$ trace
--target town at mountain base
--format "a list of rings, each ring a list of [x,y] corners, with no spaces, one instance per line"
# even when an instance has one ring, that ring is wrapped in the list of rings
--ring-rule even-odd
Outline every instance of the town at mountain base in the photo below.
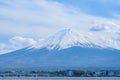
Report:
[[[108,70],[94,71],[90,71],[76,70],[61,70],[57,71],[26,71],[28,72],[24,71],[8,71],[0,72],[0,78],[9,77],[9,78],[13,77],[11,78],[16,77],[17,78],[18,76],[18,78],[22,77],[26,78],[24,77],[29,77],[33,78],[31,77],[35,78],[36,76],[36,78],[41,77],[120,77],[120,71],[112,70]]]

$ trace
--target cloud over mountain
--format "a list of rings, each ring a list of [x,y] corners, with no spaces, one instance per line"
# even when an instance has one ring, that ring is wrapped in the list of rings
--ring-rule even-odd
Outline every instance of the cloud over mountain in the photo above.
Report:
[[[56,30],[58,31],[64,28],[72,28],[86,30],[86,29],[83,24],[84,24],[87,22],[92,22],[93,20],[100,19],[105,19],[103,18],[98,18],[98,17],[85,14],[80,11],[74,6],[72,6],[57,2],[58,1],[48,0],[24,0],[20,1],[16,0],[5,0],[7,1],[0,0],[0,25],[2,25],[2,27],[0,27],[0,34],[9,35],[15,35],[13,36],[20,35],[31,35],[31,37],[38,36],[36,37],[43,36],[41,37],[48,36],[48,34],[55,32]],[[98,0],[98,2],[102,3],[103,2],[104,4],[104,1]],[[87,26],[87,25],[88,24],[84,25]],[[89,3],[88,1],[87,3]]]
[[[34,39],[30,38],[27,38],[19,36],[14,36],[16,37],[12,37],[7,44],[5,43],[1,43],[0,46],[0,54],[6,53],[12,51],[26,47],[33,45],[37,43]]]

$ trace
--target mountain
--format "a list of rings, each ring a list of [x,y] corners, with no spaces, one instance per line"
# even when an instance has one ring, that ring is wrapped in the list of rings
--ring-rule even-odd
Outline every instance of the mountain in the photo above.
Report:
[[[46,48],[50,50],[55,49],[59,49],[59,50],[75,46],[84,47],[90,48],[94,47],[98,48],[96,47],[101,48],[106,48],[111,47],[112,49],[112,46],[107,43],[106,44],[104,39],[100,39],[98,40],[92,36],[88,34],[89,35],[85,35],[81,34],[75,30],[68,29],[64,29],[60,31],[53,35],[42,41],[38,44],[30,47],[33,48]]]
[[[6,54],[0,55],[0,68],[32,68],[36,67],[49,68],[51,67],[56,68],[68,68],[66,69],[73,68],[82,68],[86,67],[90,68],[94,67],[99,68],[104,68],[111,69],[109,68],[115,69],[115,68],[119,69],[120,67],[120,62],[119,64],[120,56],[120,50],[113,48],[107,44],[101,39],[98,41],[95,40],[90,37],[92,36],[88,35],[84,36],[76,31],[69,29],[65,29],[61,31],[46,39],[42,41],[38,44],[25,48],[15,51],[11,52]]]

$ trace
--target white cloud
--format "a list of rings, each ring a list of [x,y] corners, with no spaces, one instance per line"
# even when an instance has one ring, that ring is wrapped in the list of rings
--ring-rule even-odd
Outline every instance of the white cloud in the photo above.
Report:
[[[96,24],[89,30],[94,31],[105,31],[109,29],[109,26],[108,26],[104,24],[100,25]]]
[[[41,34],[44,38],[44,36],[48,36],[49,33],[52,33],[65,27],[75,28],[78,27],[82,27],[81,20],[85,18],[89,19],[89,16],[83,17],[83,14],[80,13],[75,9],[56,2],[53,2],[45,0],[19,0],[8,0],[6,1],[1,1],[4,3],[8,5],[9,6],[0,6],[0,16],[1,16],[6,19],[4,20],[0,20],[0,25],[2,25],[2,27],[0,27],[0,33],[3,34],[7,34],[24,35],[38,35],[38,33],[41,37]]]
[[[13,37],[13,38],[9,40],[13,47],[13,48],[17,49],[15,48],[19,48],[28,47],[28,46],[36,44],[36,41],[30,38],[26,38],[19,36],[15,36],[17,37]]]
[[[35,40],[31,38],[27,38],[19,36],[16,36],[10,39],[8,44],[2,43],[0,45],[0,54],[2,54],[12,51],[16,50],[30,46],[31,46],[37,43],[37,41],[35,41]]]
[[[90,31],[94,31],[93,32],[95,31],[96,32],[103,33],[98,31],[100,31],[109,32],[115,34],[113,33],[119,32],[120,28],[120,25],[111,21],[105,20],[107,21],[97,20],[99,21],[94,21],[92,26],[90,27]],[[109,36],[109,35],[108,34],[108,36]]]
[[[58,31],[64,28],[70,28],[81,29],[81,32],[84,32],[88,30],[88,26],[91,26],[85,23],[91,23],[93,19],[95,19],[99,17],[95,17],[83,14],[76,9],[76,8],[69,6],[67,6],[63,4],[56,2],[54,2],[50,0],[3,0],[2,3],[6,4],[7,5],[0,6],[0,16],[4,19],[0,19],[0,25],[3,27],[0,27],[0,34],[4,34],[19,35],[27,36],[29,35],[38,37],[43,36],[41,37],[46,37],[53,33]],[[85,26],[87,27],[82,27]]]
[[[4,1],[2,2],[8,5],[8,6],[4,7],[6,6],[0,6],[0,13],[1,11],[0,15],[7,20],[0,20],[0,25],[4,26],[2,27],[0,27],[0,33],[13,34],[19,35],[20,34],[24,35],[27,34],[31,34],[31,32],[35,32],[37,34],[43,34],[43,35],[47,33],[48,33],[48,29],[50,33],[51,31],[52,32],[59,28],[63,26],[67,26],[69,21],[70,23],[71,21],[69,20],[73,20],[68,18],[71,16],[69,14],[65,12],[67,10],[63,10],[64,8],[62,4],[50,2],[43,0],[30,0],[32,1],[27,0],[21,1],[16,0],[10,1],[12,0],[6,0],[8,1]],[[9,28],[10,27],[12,28]]]
[[[110,23],[106,21],[107,22],[103,22],[97,21],[95,22],[94,22],[92,27],[89,29],[92,31],[97,31],[95,32],[102,31],[107,31],[111,30],[111,28],[115,26],[115,29],[117,25],[114,25],[114,23]]]

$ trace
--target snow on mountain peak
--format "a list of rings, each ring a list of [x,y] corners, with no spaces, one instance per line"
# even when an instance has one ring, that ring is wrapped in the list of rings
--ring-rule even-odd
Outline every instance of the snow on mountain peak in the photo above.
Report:
[[[63,30],[48,38],[46,42],[46,47],[47,45],[49,49],[57,48],[61,49],[66,48],[73,46],[75,46],[79,44],[79,42],[84,43],[88,41],[85,41],[85,40],[82,35],[81,35],[77,32],[73,31],[70,29],[65,29]]]
[[[58,50],[63,49],[75,46],[86,47],[96,47],[94,46],[98,47],[102,47],[99,45],[98,46],[99,43],[94,44],[93,42],[95,41],[91,38],[91,35],[83,35],[78,32],[75,30],[68,29],[64,29],[58,32],[52,36],[51,36],[44,40],[40,42],[36,47],[36,45],[33,47],[38,48],[48,48],[49,50],[54,49],[60,49]]]

